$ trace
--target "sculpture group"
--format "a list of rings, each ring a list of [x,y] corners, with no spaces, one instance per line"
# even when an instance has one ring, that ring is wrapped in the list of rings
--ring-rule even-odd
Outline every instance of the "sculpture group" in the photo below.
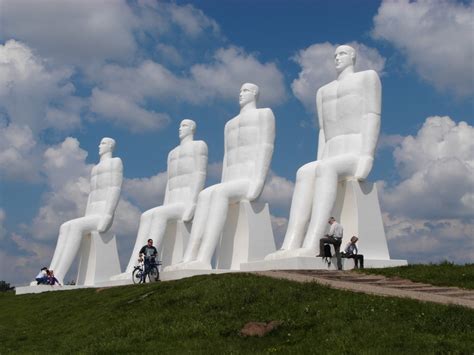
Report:
[[[256,268],[268,269],[295,258],[314,258],[319,252],[319,239],[325,234],[328,218],[333,214],[342,181],[364,181],[372,169],[375,150],[380,128],[381,102],[381,85],[377,72],[370,70],[354,73],[356,54],[352,47],[344,45],[336,48],[334,60],[338,78],[317,90],[316,104],[320,130],[317,160],[304,165],[298,170],[291,205],[288,227],[281,250],[275,251],[271,229],[267,207],[254,210],[255,204],[263,189],[273,155],[275,135],[275,118],[270,108],[256,108],[260,90],[256,84],[246,83],[241,86],[239,97],[240,113],[225,124],[224,137],[224,153],[221,182],[204,189],[208,156],[206,142],[193,140],[197,124],[188,118],[182,121],[179,128],[180,144],[169,153],[167,164],[167,182],[163,205],[150,209],[141,215],[136,241],[124,273],[111,275],[115,270],[102,274],[113,280],[129,278],[137,260],[139,251],[149,237],[165,253],[172,253],[164,272],[203,271],[213,269],[212,258],[220,249],[219,259],[242,253],[244,243],[248,249],[259,249],[260,260],[254,260],[246,254],[239,259],[245,263],[259,262]],[[95,232],[98,245],[109,243],[102,240],[104,233],[109,233],[120,194],[122,179],[122,161],[111,156],[116,143],[110,138],[103,138],[99,147],[100,162],[92,169],[91,186],[85,216],[65,223],[61,226],[57,244],[50,268],[54,270],[58,279],[62,282],[81,246],[86,235]],[[246,203],[247,213],[244,217],[241,212],[230,212],[233,205]],[[251,228],[261,228],[263,236],[250,235]],[[224,233],[236,234],[230,242],[223,242]],[[174,247],[164,251],[166,243]],[[242,222],[249,224],[246,229],[241,227]],[[252,238],[262,238],[252,244]],[[176,228],[169,229],[173,222]],[[382,239],[386,246],[385,235]],[[85,258],[92,258],[86,253]]]

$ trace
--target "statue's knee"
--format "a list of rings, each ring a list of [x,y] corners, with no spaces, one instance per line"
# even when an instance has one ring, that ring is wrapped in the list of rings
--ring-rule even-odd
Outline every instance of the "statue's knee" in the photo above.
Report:
[[[304,165],[298,169],[296,177],[297,180],[304,180],[308,178],[310,178],[313,173],[314,169],[310,166],[308,165]]]

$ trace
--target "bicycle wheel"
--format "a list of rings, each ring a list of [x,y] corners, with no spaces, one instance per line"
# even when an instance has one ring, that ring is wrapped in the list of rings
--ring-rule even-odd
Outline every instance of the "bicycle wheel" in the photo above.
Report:
[[[143,278],[143,270],[142,272],[141,268],[135,268],[133,272],[132,271],[132,275],[133,283],[136,284],[141,283],[144,281]]]
[[[154,267],[151,267],[147,276],[148,276],[149,283],[150,282],[155,282],[159,280],[159,272],[157,267],[156,266],[152,266]]]

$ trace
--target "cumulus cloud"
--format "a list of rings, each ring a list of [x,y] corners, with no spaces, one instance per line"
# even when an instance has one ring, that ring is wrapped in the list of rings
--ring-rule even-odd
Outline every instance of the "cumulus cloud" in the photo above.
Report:
[[[5,211],[1,208],[0,209],[0,240],[4,239],[5,235],[6,237],[7,232],[4,226],[4,223],[6,219],[6,215]]]
[[[215,53],[214,60],[211,64],[200,64],[194,65],[191,69],[192,76],[197,86],[207,90],[209,96],[227,99],[237,99],[240,85],[246,82],[251,82],[260,86],[260,101],[261,105],[268,105],[280,103],[286,99],[284,79],[282,74],[274,63],[261,63],[254,55],[245,53],[241,48],[231,47],[230,48],[220,49]]]
[[[424,80],[434,85],[437,89],[461,96],[468,96],[474,93],[472,59],[474,55],[474,46],[472,40],[474,6],[472,2],[465,3],[453,1],[441,0],[415,1],[403,0],[398,1],[384,0],[374,18],[373,38],[385,40],[404,53],[408,62]]]
[[[167,180],[167,172],[161,172],[149,178],[143,178],[125,179],[123,186],[123,192],[126,197],[132,201],[144,211],[162,204],[163,202]]]
[[[309,111],[316,112],[316,92],[322,86],[336,79],[336,72],[334,62],[334,54],[335,50],[339,44],[325,43],[314,44],[307,48],[299,51],[293,58],[296,63],[300,65],[301,69],[297,79],[294,80],[291,85],[293,93],[303,104]],[[349,45],[355,48],[357,55],[355,67],[356,71],[360,71],[370,69],[377,71],[381,76],[385,65],[385,58],[380,55],[376,49],[368,47],[363,44],[356,42],[349,43]]]
[[[279,217],[272,215],[271,214],[271,218],[272,228],[274,236],[277,251],[279,249],[280,249],[283,243],[288,223],[288,219],[284,217]]]
[[[474,207],[471,203],[474,189],[474,163],[473,159],[474,143],[474,128],[465,122],[456,123],[448,117],[429,117],[415,137],[407,136],[395,150],[394,155],[396,166],[402,178],[396,186],[385,186],[382,200],[385,208],[395,214],[420,218],[461,218],[473,215]]]
[[[268,202],[271,207],[277,209],[289,209],[294,188],[294,183],[286,178],[278,176],[277,174],[272,171],[269,172],[262,194],[260,198],[263,201]]]
[[[383,182],[379,183],[379,189],[386,228],[389,242],[398,258],[404,255],[412,260],[419,262],[446,260],[461,262],[472,261],[474,250],[473,238],[474,222],[474,163],[473,159],[474,145],[474,128],[465,122],[456,123],[450,117],[428,117],[417,135],[404,137],[394,151],[395,164],[400,174],[401,180],[395,184],[389,185]]]

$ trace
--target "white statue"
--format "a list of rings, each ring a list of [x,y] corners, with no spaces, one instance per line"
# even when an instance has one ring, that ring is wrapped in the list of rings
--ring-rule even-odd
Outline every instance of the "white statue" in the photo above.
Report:
[[[230,204],[245,200],[252,201],[258,198],[262,191],[273,153],[275,133],[275,120],[272,110],[268,108],[257,109],[256,105],[259,92],[258,85],[246,83],[241,86],[239,98],[240,113],[225,125],[225,148],[221,183],[208,187],[199,194],[196,212],[190,237],[182,263],[168,266],[165,271],[184,269],[192,269],[211,270],[211,259],[216,248],[223,230]]]
[[[380,128],[381,100],[381,84],[377,73],[373,70],[354,72],[354,65],[356,57],[355,50],[348,45],[338,46],[335,52],[335,67],[338,75],[337,79],[319,89],[316,96],[316,102],[320,128],[317,161],[306,164],[298,170],[292,201],[288,227],[281,250],[266,256],[266,260],[303,256],[316,256],[319,252],[319,240],[324,234],[336,197],[338,181],[346,179],[364,180],[371,170]]]
[[[129,278],[131,273],[138,258],[140,249],[144,246],[149,238],[159,247],[162,242],[168,222],[179,220],[187,222],[193,218],[198,196],[204,186],[206,176],[208,156],[208,149],[205,141],[194,141],[193,138],[196,127],[196,122],[185,118],[180,125],[179,132],[180,144],[170,152],[168,156],[167,171],[168,177],[163,205],[149,210],[145,212],[141,215],[140,224],[136,241],[129,263],[123,276]]]
[[[64,278],[79,250],[83,236],[88,233],[94,231],[101,233],[108,231],[112,224],[116,208],[119,201],[123,176],[123,167],[121,159],[117,157],[111,157],[115,146],[115,141],[111,138],[103,138],[99,145],[100,162],[92,168],[91,177],[90,190],[86,209],[85,216],[67,222],[61,225],[58,239],[55,251],[49,269],[54,271],[59,281],[63,283]]]

